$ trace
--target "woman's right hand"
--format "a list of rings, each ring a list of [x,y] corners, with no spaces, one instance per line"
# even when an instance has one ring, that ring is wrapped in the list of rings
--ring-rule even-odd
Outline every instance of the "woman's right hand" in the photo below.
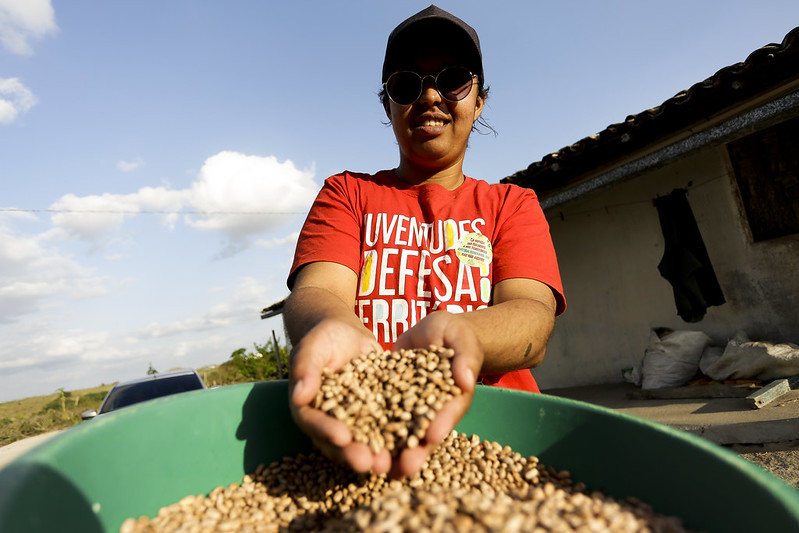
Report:
[[[367,444],[355,442],[351,431],[344,423],[316,408],[312,404],[321,386],[322,372],[326,368],[334,372],[359,355],[382,349],[377,342],[365,328],[356,328],[350,323],[333,319],[326,319],[321,321],[306,334],[295,347],[292,353],[290,368],[290,410],[295,423],[308,435],[319,450],[332,460],[346,464],[358,472],[387,473],[391,467],[391,456],[385,448],[374,454]]]

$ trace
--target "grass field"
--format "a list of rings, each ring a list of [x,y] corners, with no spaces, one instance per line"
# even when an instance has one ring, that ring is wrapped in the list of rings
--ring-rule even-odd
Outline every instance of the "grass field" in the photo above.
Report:
[[[81,413],[90,409],[98,409],[108,391],[112,388],[113,383],[92,388],[72,391],[59,390],[50,395],[33,397],[8,402],[0,403],[0,447],[33,436],[70,427],[81,422]],[[281,347],[281,367],[279,368],[273,354],[269,356],[267,351],[246,353],[244,349],[234,352],[229,360],[222,364],[196,369],[208,387],[246,382],[259,381],[279,378],[288,366],[288,360],[285,349]]]
[[[51,395],[34,397],[4,403],[0,403],[0,447],[25,438],[48,432],[67,428],[81,421],[80,413],[89,409],[97,409],[112,385],[104,385],[93,388],[74,391],[55,392]]]

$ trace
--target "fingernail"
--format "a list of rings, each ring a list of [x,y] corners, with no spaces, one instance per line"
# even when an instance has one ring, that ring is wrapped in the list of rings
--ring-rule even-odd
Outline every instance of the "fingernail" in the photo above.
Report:
[[[467,377],[469,383],[472,384],[476,383],[476,379],[471,369],[467,369],[466,373],[466,377]]]
[[[301,393],[303,385],[303,381],[301,379],[296,382],[292,391],[292,398],[296,403],[297,396]]]

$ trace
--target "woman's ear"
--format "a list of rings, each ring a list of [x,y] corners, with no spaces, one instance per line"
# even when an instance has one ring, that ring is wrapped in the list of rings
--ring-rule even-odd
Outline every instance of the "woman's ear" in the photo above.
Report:
[[[484,108],[485,104],[485,98],[479,95],[476,99],[474,121],[477,121],[480,117]]]
[[[391,121],[390,102],[387,97],[383,102],[383,104],[384,110],[389,120],[390,121]]]

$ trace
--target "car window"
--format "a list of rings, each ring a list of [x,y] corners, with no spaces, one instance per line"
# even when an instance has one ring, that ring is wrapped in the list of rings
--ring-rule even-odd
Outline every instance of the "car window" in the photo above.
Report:
[[[100,413],[104,413],[151,399],[169,395],[204,388],[195,375],[183,375],[162,379],[157,379],[126,385],[122,385],[112,390],[102,407]]]

